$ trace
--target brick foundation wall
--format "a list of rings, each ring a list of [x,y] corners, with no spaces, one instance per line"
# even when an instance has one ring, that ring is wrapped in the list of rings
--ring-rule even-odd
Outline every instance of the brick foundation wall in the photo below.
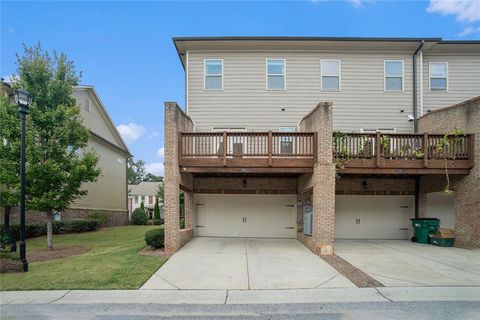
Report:
[[[118,226],[125,225],[129,224],[128,215],[127,211],[94,210],[90,209],[68,209],[61,212],[61,220],[82,219],[88,218],[90,214],[99,211],[107,212],[109,217],[108,219],[107,226]],[[38,212],[27,210],[26,215],[26,224],[46,223],[46,213]],[[10,212],[10,224],[19,224],[20,217],[19,214],[19,208],[12,208]],[[4,224],[3,223],[4,216],[4,210],[5,209],[1,208],[0,219],[0,223]]]
[[[457,128],[462,130],[466,133],[475,134],[474,153],[474,166],[471,170],[469,175],[465,176],[450,176],[451,180],[451,187],[454,192],[455,224],[454,230],[456,238],[455,245],[462,247],[480,247],[480,97],[475,98],[453,106],[433,111],[419,118],[418,124],[420,132],[439,133],[447,133],[452,131]],[[424,193],[421,197],[421,206],[426,206],[426,198],[425,194],[429,192],[441,191],[445,186],[445,176],[437,176],[433,177],[422,177],[420,188],[422,193]]]

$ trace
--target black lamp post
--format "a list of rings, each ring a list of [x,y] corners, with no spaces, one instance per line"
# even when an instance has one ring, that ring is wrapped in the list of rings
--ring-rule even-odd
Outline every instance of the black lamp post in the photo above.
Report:
[[[19,243],[20,251],[20,257],[23,267],[23,271],[26,272],[28,271],[28,263],[26,257],[25,228],[25,173],[26,151],[26,116],[28,112],[28,109],[32,101],[32,96],[24,89],[19,89],[14,92],[15,100],[18,106],[18,110],[20,114],[21,118],[21,160],[20,175],[20,239]]]

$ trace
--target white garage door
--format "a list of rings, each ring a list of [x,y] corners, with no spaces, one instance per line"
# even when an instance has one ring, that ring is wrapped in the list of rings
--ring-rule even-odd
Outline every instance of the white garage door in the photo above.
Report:
[[[228,195],[198,194],[194,196],[195,206],[195,236],[242,237],[296,238],[296,195]]]
[[[336,218],[335,237],[341,239],[409,239],[411,236],[411,222],[409,219],[414,217],[414,196],[386,196],[364,195],[336,195]]]

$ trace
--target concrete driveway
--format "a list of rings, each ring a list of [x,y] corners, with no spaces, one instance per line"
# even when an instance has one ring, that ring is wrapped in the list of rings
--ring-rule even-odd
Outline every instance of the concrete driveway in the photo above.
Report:
[[[354,287],[356,286],[295,239],[218,238],[198,237],[191,241],[169,259],[144,285],[141,289],[298,289],[334,287]]]
[[[342,258],[386,286],[480,286],[480,250],[471,250],[456,248],[444,248],[431,245],[413,243],[409,241],[393,240],[335,240],[335,253]]]

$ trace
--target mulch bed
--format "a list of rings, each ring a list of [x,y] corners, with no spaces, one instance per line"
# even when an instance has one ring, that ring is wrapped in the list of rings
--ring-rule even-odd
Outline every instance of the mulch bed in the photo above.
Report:
[[[139,254],[142,255],[158,257],[167,257],[167,258],[171,257],[172,254],[166,253],[164,250],[164,248],[157,249],[147,246],[139,251]]]
[[[341,274],[347,278],[357,286],[361,288],[364,287],[384,287],[384,285],[371,277],[367,274],[336,255],[329,256],[321,256],[326,262],[334,268]]]
[[[54,250],[49,250],[46,248],[29,251],[27,249],[27,260],[30,262],[36,262],[56,259],[71,256],[82,254],[90,251],[90,248],[83,246],[70,246],[66,247],[54,247]]]
[[[57,247],[53,250],[49,250],[46,248],[39,249],[31,251],[27,251],[27,262],[37,262],[50,260],[57,259],[70,256],[79,255],[90,251],[90,248],[82,246],[71,246],[67,247]],[[20,272],[23,270],[21,262],[18,260],[14,260],[2,258],[0,261],[0,272]],[[12,254],[18,255],[18,247],[17,252]]]

